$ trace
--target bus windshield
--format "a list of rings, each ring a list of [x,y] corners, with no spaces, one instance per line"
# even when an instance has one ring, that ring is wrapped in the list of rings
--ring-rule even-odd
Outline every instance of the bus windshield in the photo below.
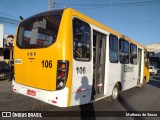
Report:
[[[63,14],[54,13],[52,13],[50,14],[38,16],[33,17],[20,23],[17,38],[17,46],[21,48],[29,48],[27,49],[34,48],[38,48],[47,47],[51,45],[55,42],[57,35],[61,19],[62,15]]]

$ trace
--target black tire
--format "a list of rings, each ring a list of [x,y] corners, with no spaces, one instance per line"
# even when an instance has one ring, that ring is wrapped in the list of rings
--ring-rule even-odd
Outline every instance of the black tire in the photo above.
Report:
[[[119,86],[120,85],[116,84],[113,89],[112,91],[112,95],[107,98],[107,101],[112,102],[113,102],[117,101],[119,94]]]

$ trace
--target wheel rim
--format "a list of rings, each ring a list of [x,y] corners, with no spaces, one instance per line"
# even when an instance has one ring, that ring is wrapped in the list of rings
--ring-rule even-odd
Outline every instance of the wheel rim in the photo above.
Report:
[[[114,100],[117,99],[118,95],[118,88],[116,87],[114,87],[113,91],[113,95],[112,95]]]

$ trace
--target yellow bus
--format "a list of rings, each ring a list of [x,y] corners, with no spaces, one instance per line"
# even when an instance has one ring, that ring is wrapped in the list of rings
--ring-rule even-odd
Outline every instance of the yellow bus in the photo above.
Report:
[[[19,24],[15,40],[14,53],[14,71],[15,73],[13,82],[13,91],[25,95],[59,107],[66,107],[90,103],[91,101],[95,101],[107,97],[109,101],[114,101],[118,99],[119,91],[123,91],[143,84],[144,76],[147,72],[145,73],[144,55],[145,47],[137,42],[94,20],[71,8],[65,8],[67,9],[49,11],[35,15],[29,18],[24,20]]]

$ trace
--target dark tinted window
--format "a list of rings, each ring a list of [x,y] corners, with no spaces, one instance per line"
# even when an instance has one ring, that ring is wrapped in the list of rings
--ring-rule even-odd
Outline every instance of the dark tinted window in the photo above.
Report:
[[[125,41],[127,40],[121,39],[119,41],[119,51],[120,63],[125,64],[129,64],[129,42]]]
[[[109,58],[111,63],[118,63],[118,37],[114,36],[115,35],[110,35],[109,38]]]
[[[133,64],[137,64],[137,46],[131,43],[130,46],[130,63]]]

